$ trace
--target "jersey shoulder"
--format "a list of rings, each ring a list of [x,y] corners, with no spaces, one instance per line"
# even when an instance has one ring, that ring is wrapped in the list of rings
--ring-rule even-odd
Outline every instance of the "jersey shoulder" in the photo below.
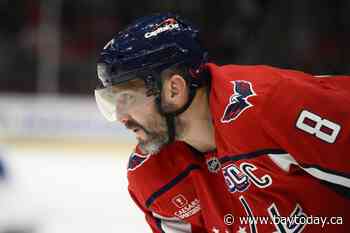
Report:
[[[265,131],[261,126],[262,112],[271,96],[278,92],[282,83],[288,82],[288,79],[295,79],[302,80],[309,79],[310,75],[297,71],[281,69],[263,65],[231,65],[219,66],[212,64],[207,64],[211,75],[211,85],[209,99],[209,104],[213,119],[214,125],[217,135],[217,145],[219,154],[226,153],[245,153],[266,148],[274,148],[274,143],[265,136]],[[280,96],[279,102],[284,102],[283,96]],[[273,109],[273,102],[270,107]]]
[[[276,69],[268,66],[249,66],[233,65],[217,66],[209,63],[208,67],[210,72],[211,78],[210,96],[209,99],[214,118],[220,117],[223,123],[227,123],[235,120],[247,109],[256,106],[249,111],[256,110],[256,107],[262,106],[267,97],[267,95],[281,79],[281,78]]]
[[[174,189],[178,190],[192,188],[187,182],[182,182],[181,180],[186,179],[185,175],[188,175],[189,171],[196,168],[197,161],[190,148],[184,142],[176,142],[165,146],[158,154],[153,154],[143,155],[136,149],[129,158],[128,171],[128,177],[129,189],[134,193],[135,197],[144,207],[148,208],[162,196],[166,196],[168,193],[172,193]]]

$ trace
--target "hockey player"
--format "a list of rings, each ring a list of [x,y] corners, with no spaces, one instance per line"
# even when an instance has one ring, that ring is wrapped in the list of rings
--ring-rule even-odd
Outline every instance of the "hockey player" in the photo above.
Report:
[[[245,172],[252,180],[251,194],[257,203],[253,202],[251,207],[242,196],[239,203],[230,200],[235,197],[227,191],[222,172],[212,172],[215,167],[209,168],[205,160],[211,160],[213,153],[202,154],[182,142],[176,142],[165,146],[156,154],[143,154],[139,148],[130,156],[128,170],[129,191],[133,199],[145,214],[147,222],[155,233],[180,231],[193,233],[202,232],[232,232],[247,231],[251,227],[253,232],[259,228],[260,232],[271,232],[278,229],[286,229],[286,232],[319,232],[323,230],[327,232],[345,232],[345,217],[348,216],[347,211],[342,204],[348,204],[346,200],[311,176],[305,174],[305,172],[296,170],[291,173],[287,173],[275,167],[272,168],[268,175],[264,175],[249,169],[249,165],[245,165]],[[280,214],[280,217],[267,215],[259,216],[250,220],[240,213],[241,205],[245,205],[249,214],[249,209],[259,207],[261,203],[273,203],[269,211],[273,214]],[[259,186],[267,185],[274,180],[267,192],[259,192]],[[306,226],[305,221],[314,221],[315,224]],[[234,215],[236,219],[236,226],[232,220]],[[307,187],[301,192],[301,187]],[[292,208],[292,212],[287,211]]]
[[[348,189],[350,185],[349,177],[350,165],[346,157],[349,146],[350,130],[347,121],[350,115],[350,76],[341,76],[322,78],[296,71],[286,70],[265,66],[243,66],[229,65],[220,67],[212,63],[207,63],[206,54],[198,42],[198,30],[176,15],[166,14],[142,18],[119,34],[104,47],[98,65],[98,75],[102,85],[94,92],[100,109],[109,120],[118,120],[135,133],[142,149],[154,154],[175,140],[182,140],[206,155],[207,169],[217,176],[222,176],[228,191],[215,196],[215,188],[221,187],[220,182],[215,186],[209,173],[203,179],[194,181],[194,186],[202,207],[202,214],[207,232],[320,232],[324,226],[326,232],[347,232],[349,215],[346,210],[350,206]],[[251,220],[256,217],[267,216],[275,221],[266,224],[259,222],[223,221],[230,211],[235,217],[247,217]],[[320,224],[320,217],[326,218],[325,224]],[[201,181],[210,182],[201,186]]]

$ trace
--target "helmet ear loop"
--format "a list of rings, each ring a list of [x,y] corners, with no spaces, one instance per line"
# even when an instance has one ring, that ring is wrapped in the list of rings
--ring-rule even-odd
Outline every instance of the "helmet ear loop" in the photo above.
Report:
[[[161,101],[161,96],[162,95],[158,94],[155,99],[157,108],[159,113],[163,116],[165,117],[166,122],[168,130],[168,144],[170,144],[174,142],[175,140],[176,131],[175,126],[175,115],[171,113],[165,113],[162,108],[161,105],[162,99]]]
[[[156,96],[156,104],[158,111],[161,115],[165,117],[168,129],[168,144],[169,144],[175,141],[176,130],[175,125],[175,117],[180,114],[186,111],[191,104],[196,94],[196,91],[200,84],[196,82],[194,82],[193,77],[186,77],[186,81],[189,92],[189,98],[186,104],[178,110],[173,112],[165,112],[162,108],[162,101],[161,94],[163,87],[162,79],[158,73],[153,75],[148,75],[145,79],[146,88],[148,88],[147,94],[154,95]]]
[[[193,76],[192,75],[190,70],[189,75],[186,76],[185,79],[187,85],[188,93],[188,99],[184,106],[183,106],[179,109],[171,113],[172,114],[175,116],[176,116],[186,111],[192,103],[194,98],[196,94],[197,88],[199,88],[201,85],[197,77]]]
[[[154,72],[153,74],[149,74],[145,76],[144,80],[146,89],[146,96],[150,96],[154,95],[156,97],[155,100],[156,105],[157,109],[160,114],[161,115],[165,117],[166,122],[168,130],[168,144],[170,144],[175,141],[175,115],[171,113],[166,113],[162,108],[162,101],[161,96],[162,86],[163,86],[161,78],[159,74]]]

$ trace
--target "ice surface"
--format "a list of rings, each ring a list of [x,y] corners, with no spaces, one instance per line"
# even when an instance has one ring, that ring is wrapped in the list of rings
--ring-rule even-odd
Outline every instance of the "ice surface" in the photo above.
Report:
[[[8,195],[14,200],[1,202],[7,198],[0,188],[0,205],[5,202],[1,208],[0,222],[12,221],[7,219],[15,219],[15,221],[34,222],[38,223],[37,233],[65,233],[128,232],[151,232],[145,222],[143,215],[128,195],[127,189],[126,166],[128,154],[124,152],[117,153],[92,151],[92,152],[76,150],[72,152],[45,148],[28,149],[24,148],[9,147],[4,157],[10,171],[10,184],[15,187],[11,189],[16,195]]]

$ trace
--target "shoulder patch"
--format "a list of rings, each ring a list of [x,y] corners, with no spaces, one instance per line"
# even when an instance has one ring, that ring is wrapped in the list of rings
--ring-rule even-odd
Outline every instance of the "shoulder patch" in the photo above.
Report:
[[[222,123],[228,123],[238,118],[242,112],[243,112],[247,109],[253,106],[248,100],[248,98],[252,96],[256,96],[256,94],[253,89],[252,86],[251,82],[242,80],[237,80],[235,81],[230,81],[233,85],[233,94],[229,97],[229,102],[226,107],[222,117],[221,120]]]
[[[141,166],[151,155],[151,154],[144,155],[134,152],[130,155],[128,165],[128,170],[131,171],[132,171]]]

